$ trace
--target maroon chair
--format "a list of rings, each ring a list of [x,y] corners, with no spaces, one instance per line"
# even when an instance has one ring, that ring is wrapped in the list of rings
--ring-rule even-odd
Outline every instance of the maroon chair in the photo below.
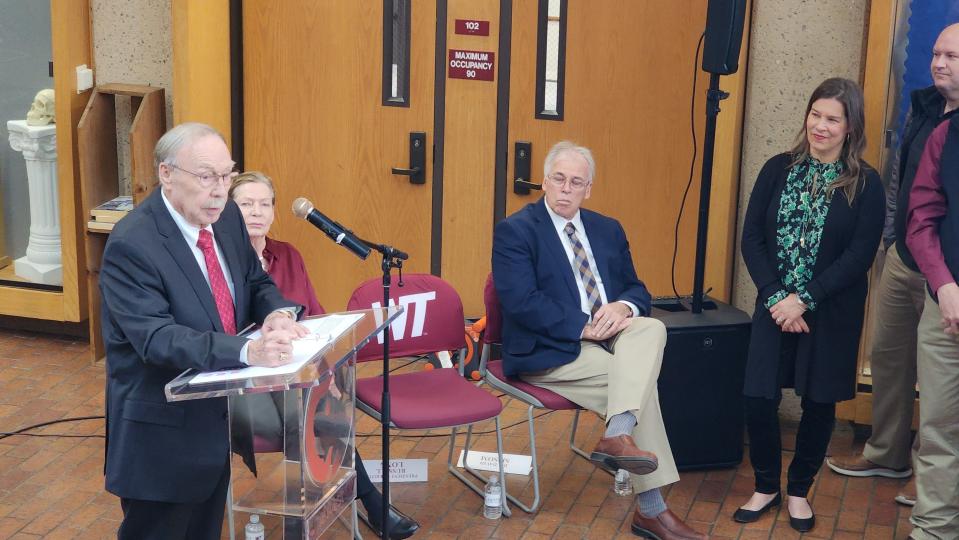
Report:
[[[538,509],[540,502],[540,493],[533,409],[556,410],[575,410],[569,441],[569,446],[574,453],[588,460],[590,455],[575,445],[575,439],[580,413],[583,409],[576,404],[554,392],[531,384],[514,377],[508,377],[504,374],[502,360],[491,360],[492,345],[501,343],[502,317],[500,306],[493,283],[493,276],[489,273],[484,290],[484,302],[486,310],[486,328],[483,337],[483,346],[480,362],[480,372],[485,382],[492,387],[527,404],[528,425],[532,463],[534,494],[533,500],[528,506],[512,495],[507,494],[507,498],[527,513],[533,513]]]
[[[459,427],[468,427],[463,455],[468,454],[473,423],[494,419],[496,427],[497,451],[502,464],[502,439],[499,416],[503,406],[497,397],[467,381],[462,375],[462,354],[459,368],[440,368],[390,376],[391,428],[420,430],[451,428],[448,470],[482,497],[482,486],[476,486],[455,469],[452,459]],[[464,346],[464,318],[462,302],[457,292],[444,280],[428,274],[405,274],[403,287],[391,287],[390,304],[404,306],[404,312],[390,324],[389,341],[391,358],[410,357],[460,349]],[[377,420],[381,420],[382,376],[358,378],[356,385],[357,408]],[[380,277],[365,282],[355,289],[348,303],[348,311],[381,307],[383,290]],[[382,360],[383,346],[381,333],[357,353],[357,362]],[[500,466],[500,483],[505,486],[505,477]],[[504,513],[510,514],[503,498]]]

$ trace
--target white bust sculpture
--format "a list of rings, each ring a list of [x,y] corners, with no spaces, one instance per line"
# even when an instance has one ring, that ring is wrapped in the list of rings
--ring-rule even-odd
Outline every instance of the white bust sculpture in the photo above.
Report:
[[[32,106],[27,114],[26,121],[27,125],[34,126],[44,126],[55,122],[55,102],[53,89],[45,89],[38,92],[35,97]]]

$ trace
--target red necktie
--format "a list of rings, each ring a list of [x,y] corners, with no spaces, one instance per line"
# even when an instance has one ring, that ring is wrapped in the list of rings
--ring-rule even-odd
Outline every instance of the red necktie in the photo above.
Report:
[[[207,269],[210,284],[213,295],[225,332],[229,334],[236,334],[236,327],[233,301],[223,272],[216,255],[210,230],[200,229],[197,245],[203,253]]]

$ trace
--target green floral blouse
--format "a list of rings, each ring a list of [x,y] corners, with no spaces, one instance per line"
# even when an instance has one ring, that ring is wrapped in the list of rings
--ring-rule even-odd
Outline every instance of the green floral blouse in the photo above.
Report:
[[[768,298],[765,305],[768,309],[792,293],[796,293],[811,311],[817,306],[804,286],[811,280],[819,249],[822,232],[830,206],[831,192],[829,186],[842,174],[842,162],[823,163],[810,156],[789,171],[781,197],[777,217],[777,260],[784,287]]]

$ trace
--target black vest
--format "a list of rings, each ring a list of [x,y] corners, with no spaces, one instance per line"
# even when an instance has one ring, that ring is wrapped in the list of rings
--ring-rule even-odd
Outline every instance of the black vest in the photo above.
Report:
[[[943,114],[945,100],[934,85],[911,93],[910,119],[904,130],[900,146],[898,178],[899,184],[894,222],[897,251],[905,265],[915,271],[920,270],[905,242],[908,210],[910,193],[923,151],[927,140],[932,131],[944,120],[950,117],[954,111]]]

